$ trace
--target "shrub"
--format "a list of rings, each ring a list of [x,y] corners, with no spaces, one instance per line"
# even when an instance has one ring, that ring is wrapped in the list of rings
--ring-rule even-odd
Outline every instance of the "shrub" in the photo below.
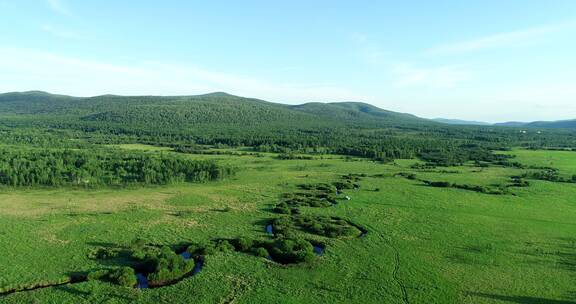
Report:
[[[145,259],[148,252],[146,249],[142,248],[137,248],[139,249],[133,249],[131,253],[131,257],[134,259],[139,260],[143,260]]]
[[[98,280],[112,283],[117,285],[129,287],[134,287],[137,283],[137,279],[134,270],[130,267],[122,267],[120,268],[94,271],[88,274],[87,279],[90,280]]]
[[[458,184],[453,184],[452,187],[460,189],[473,191],[483,193],[487,193],[490,191],[485,187],[477,185]]]
[[[186,251],[195,256],[202,255],[206,255],[213,254],[215,251],[214,243],[207,241],[203,242],[189,245]]]
[[[414,180],[417,178],[416,174],[413,173],[401,172],[396,174],[393,176],[398,176],[403,177],[407,179]]]
[[[333,192],[336,190],[334,186],[329,184],[323,183],[319,183],[315,184],[302,184],[298,185],[299,188],[305,190],[315,190],[320,191]]]
[[[91,258],[100,259],[109,259],[117,257],[120,253],[120,250],[115,248],[100,248],[95,251],[93,251],[90,255]]]
[[[174,252],[171,248],[164,246],[159,251],[156,256],[149,256],[147,263],[153,265],[153,271],[148,274],[149,284],[157,286],[179,279],[194,269],[194,261],[192,260],[187,261],[182,257]]]
[[[561,182],[562,180],[557,169],[549,168],[551,169],[546,169],[538,172],[534,172],[527,176],[534,179],[550,181],[555,182]]]
[[[312,216],[298,216],[292,218],[294,225],[310,233],[333,238],[347,236],[353,236],[358,235],[362,232],[359,229],[342,219],[330,217],[318,216],[314,217]]]
[[[349,173],[351,174],[343,175],[342,178],[349,181],[353,181],[354,182],[359,181],[364,177],[366,177],[366,174],[362,173],[363,174],[355,174]]]
[[[340,182],[334,182],[333,184],[336,188],[338,190],[349,189],[353,189],[354,187],[354,186],[350,181],[342,182],[338,181]]]
[[[253,251],[256,256],[261,257],[268,258],[270,255],[267,249],[263,247],[255,247]]]
[[[308,241],[303,239],[281,239],[276,241],[269,247],[269,252],[272,257],[274,261],[285,264],[305,262],[311,261],[315,257],[313,249],[313,245]]]
[[[298,155],[291,153],[282,153],[277,156],[277,159],[284,160],[312,160],[313,158],[312,156],[302,155]]]
[[[135,274],[134,269],[133,269],[129,267],[123,267],[112,273],[111,277],[112,281],[119,285],[128,287],[132,287],[136,285],[137,283],[137,279]]]
[[[234,251],[235,249],[235,247],[227,240],[218,240],[216,245],[215,248],[218,251],[223,252],[227,252]]]
[[[429,163],[418,163],[411,165],[410,168],[415,169],[434,169],[437,167],[433,164]]]
[[[145,247],[146,243],[147,242],[143,239],[138,239],[140,238],[133,240],[130,245],[130,248],[133,249],[140,249]]]
[[[107,275],[109,271],[110,270],[97,270],[91,272],[87,275],[87,279],[90,281],[95,280],[103,280]]]
[[[282,214],[291,214],[291,210],[286,202],[282,202],[278,204],[277,204],[274,209],[274,212]]]
[[[251,239],[243,237],[242,237],[235,240],[234,243],[236,250],[244,252],[250,250],[252,247],[254,243],[255,242]]]
[[[294,226],[291,219],[287,217],[281,217],[283,218],[278,218],[273,220],[272,225],[273,230],[275,235],[289,237],[293,235],[293,232]]]
[[[425,184],[426,182],[429,186],[436,187],[442,187],[447,188],[445,187],[450,187],[453,185],[449,182],[443,181],[426,181]]]
[[[522,177],[518,176],[515,176],[511,177],[511,185],[509,186],[516,187],[525,187],[529,186],[529,182],[527,181],[522,179]]]

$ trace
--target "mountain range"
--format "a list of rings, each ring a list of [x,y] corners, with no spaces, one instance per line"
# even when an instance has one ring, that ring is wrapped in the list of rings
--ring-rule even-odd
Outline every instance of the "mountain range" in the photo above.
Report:
[[[565,129],[576,129],[576,120],[541,121],[529,122],[520,122],[514,121],[499,123],[492,123],[477,121],[471,121],[455,119],[436,118],[432,120],[443,124],[459,125],[465,125],[488,126],[515,127],[520,128],[542,128]]]
[[[257,99],[240,97],[220,92],[191,96],[128,96],[106,95],[91,97],[77,97],[51,94],[39,91],[30,91],[0,94],[0,115],[7,116],[34,117],[40,119],[51,119],[76,120],[86,122],[102,122],[134,125],[142,123],[166,126],[171,125],[181,127],[189,125],[213,124],[243,126],[263,125],[272,126],[283,126],[287,125],[304,127],[312,125],[316,127],[329,126],[383,127],[388,126],[430,124],[436,124],[435,122],[412,115],[384,110],[366,103],[352,102],[324,103],[306,103],[298,105],[289,105],[269,102]]]
[[[332,126],[346,127],[350,126],[367,128],[439,125],[466,125],[535,128],[559,128],[576,129],[576,120],[525,122],[511,122],[491,124],[483,122],[441,118],[433,119],[420,118],[414,115],[385,110],[366,103],[356,102],[346,102],[324,103],[314,102],[297,105],[289,105],[269,102],[257,99],[241,97],[219,92],[201,95],[187,96],[130,96],[104,95],[92,97],[77,97],[52,94],[40,91],[0,93],[0,115],[5,117],[20,116],[31,116],[41,119],[49,119],[77,120],[85,122],[104,122],[120,124],[155,124],[165,126],[178,126],[212,124],[244,126],[263,125],[279,127],[288,125],[325,127]]]

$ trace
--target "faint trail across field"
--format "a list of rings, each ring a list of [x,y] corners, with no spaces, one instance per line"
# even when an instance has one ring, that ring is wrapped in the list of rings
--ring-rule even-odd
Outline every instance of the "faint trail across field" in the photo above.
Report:
[[[392,242],[388,242],[388,245],[393,249],[395,256],[395,265],[393,273],[393,277],[396,282],[400,288],[402,292],[403,298],[403,300],[405,304],[409,304],[409,299],[407,289],[403,282],[402,281],[398,276],[400,268],[400,258],[399,251],[390,243]]]
[[[400,289],[402,296],[402,300],[404,304],[410,304],[408,291],[406,286],[402,280],[399,275],[401,264],[400,254],[397,248],[395,247],[390,239],[379,232],[371,225],[367,225],[366,228],[368,228],[369,233],[367,233],[373,237],[377,237],[383,241],[388,247],[390,247],[394,254],[394,268],[392,273],[392,277]]]

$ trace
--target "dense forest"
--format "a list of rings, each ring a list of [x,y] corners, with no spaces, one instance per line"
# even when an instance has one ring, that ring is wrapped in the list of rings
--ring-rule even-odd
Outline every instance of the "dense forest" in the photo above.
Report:
[[[95,186],[100,185],[118,185],[138,183],[147,184],[166,184],[178,182],[201,182],[223,178],[233,173],[233,168],[218,165],[211,161],[203,161],[172,157],[157,157],[142,153],[118,153],[99,151],[57,150],[28,150],[0,149],[0,184],[15,186],[26,186],[43,185],[47,186],[70,185]]]
[[[411,115],[383,110],[367,104],[354,102],[332,103],[309,103],[295,106],[279,104],[220,93],[192,96],[118,96],[108,95],[85,98],[56,95],[40,92],[0,93],[0,133],[4,144],[24,144],[35,147],[70,148],[86,148],[92,145],[128,143],[142,143],[175,148],[179,151],[199,151],[207,145],[219,147],[249,147],[256,152],[339,154],[369,158],[379,161],[419,157],[430,162],[447,165],[470,161],[485,162],[499,162],[504,165],[511,165],[504,159],[499,159],[490,152],[516,146],[528,148],[571,148],[576,146],[576,137],[573,131],[561,129],[523,129],[511,127],[479,126],[456,126],[443,124]]]

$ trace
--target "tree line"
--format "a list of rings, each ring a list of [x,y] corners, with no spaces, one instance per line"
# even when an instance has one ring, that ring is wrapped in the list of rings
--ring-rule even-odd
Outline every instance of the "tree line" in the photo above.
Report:
[[[337,105],[321,104],[293,107],[222,94],[213,94],[198,96],[165,97],[143,96],[136,97],[104,96],[89,98],[77,98],[52,95],[40,92],[31,92],[19,94],[0,94],[0,134],[4,143],[40,147],[84,148],[103,144],[140,143],[177,148],[182,151],[201,151],[200,146],[250,147],[257,152],[273,152],[287,154],[338,154],[368,158],[378,161],[389,161],[394,159],[419,157],[439,165],[457,164],[471,160],[483,162],[488,157],[492,163],[494,156],[487,156],[486,151],[515,147],[536,148],[576,148],[576,136],[572,130],[523,131],[515,128],[475,126],[449,126],[395,114],[382,113],[372,109],[372,116],[349,105]],[[505,159],[500,159],[502,165],[513,165]]]
[[[113,151],[99,150],[21,150],[4,148],[0,150],[0,184],[12,186],[33,186],[38,185],[49,186],[72,185],[92,186],[107,185],[142,184],[167,184],[181,182],[202,182],[224,178],[234,173],[234,169],[208,160],[196,160],[170,155],[153,155],[139,152],[119,153]]]

